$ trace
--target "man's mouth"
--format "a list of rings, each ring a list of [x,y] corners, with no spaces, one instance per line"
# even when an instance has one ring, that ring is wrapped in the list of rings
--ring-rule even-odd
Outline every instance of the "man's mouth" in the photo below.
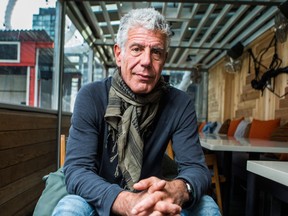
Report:
[[[138,78],[140,81],[146,82],[151,80],[152,79],[154,78],[152,76],[139,73],[135,73],[135,74]]]

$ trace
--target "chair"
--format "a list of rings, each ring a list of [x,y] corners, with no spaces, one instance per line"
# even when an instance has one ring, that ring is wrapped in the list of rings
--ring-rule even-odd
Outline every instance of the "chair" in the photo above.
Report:
[[[66,138],[65,134],[61,134],[60,147],[60,166],[61,168],[64,164],[66,155]]]
[[[205,154],[205,160],[208,167],[211,171],[211,177],[212,185],[214,185],[214,191],[216,196],[216,200],[220,210],[223,215],[223,213],[222,201],[220,184],[226,181],[226,179],[223,175],[219,175],[218,168],[218,166],[216,154],[212,153],[208,153],[210,154]],[[171,140],[170,140],[167,147],[166,152],[169,157],[174,160],[174,153],[172,148],[172,144]]]
[[[215,185],[215,190],[216,200],[220,210],[223,215],[223,210],[221,192],[220,183],[222,183],[226,181],[226,180],[225,176],[221,175],[219,175],[218,168],[218,166],[216,154],[212,153],[208,153],[210,154],[205,154],[205,160],[208,167],[209,168],[211,168],[211,173],[212,173],[211,177],[212,185]]]

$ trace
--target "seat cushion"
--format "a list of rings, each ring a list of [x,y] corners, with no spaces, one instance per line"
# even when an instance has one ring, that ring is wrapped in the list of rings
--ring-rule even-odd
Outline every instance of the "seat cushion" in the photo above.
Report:
[[[220,128],[218,133],[221,134],[227,134],[228,132],[229,127],[231,120],[232,119],[227,119],[227,121],[226,119]]]
[[[251,125],[250,131],[249,134],[249,138],[256,138],[269,140],[274,130],[280,126],[280,119],[267,120],[263,120],[253,119]]]
[[[216,122],[217,125],[216,126],[213,132],[214,134],[218,134],[220,129],[222,125],[222,123],[220,122]]]
[[[198,128],[198,132],[201,133],[203,129],[206,124],[206,122],[202,122],[199,126]]]
[[[227,135],[228,136],[234,136],[234,134],[239,124],[244,118],[245,117],[240,117],[242,118],[231,120],[228,130]]]
[[[245,138],[249,138],[249,135],[251,126],[251,122],[249,123],[248,124],[245,129],[243,137]]]
[[[234,134],[234,137],[241,138],[243,138],[245,134],[246,129],[249,123],[249,121],[247,120],[242,120],[237,127],[237,128]]]
[[[202,132],[205,133],[213,133],[213,132],[217,125],[217,122],[207,122],[205,126],[203,127]]]

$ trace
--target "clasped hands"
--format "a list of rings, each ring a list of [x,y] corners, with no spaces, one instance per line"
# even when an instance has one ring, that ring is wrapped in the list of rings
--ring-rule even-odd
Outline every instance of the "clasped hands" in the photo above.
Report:
[[[112,211],[118,215],[139,216],[160,216],[169,215],[173,216],[180,215],[182,205],[185,201],[189,200],[189,195],[186,189],[185,183],[181,180],[176,179],[171,181],[162,180],[158,178],[154,177],[149,177],[151,178],[144,179],[140,181],[133,186],[135,190],[139,191],[141,192],[136,193],[125,191],[121,192],[116,199],[112,207]]]

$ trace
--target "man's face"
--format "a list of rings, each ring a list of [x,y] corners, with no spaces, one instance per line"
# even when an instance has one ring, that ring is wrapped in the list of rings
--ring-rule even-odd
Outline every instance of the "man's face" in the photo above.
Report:
[[[143,94],[151,92],[157,83],[161,76],[161,72],[165,62],[166,58],[166,40],[165,35],[159,32],[150,31],[140,27],[138,28],[130,29],[128,33],[128,39],[125,45],[125,51],[120,48],[118,44],[114,45],[114,50],[116,61],[117,66],[121,68],[121,77],[134,93],[139,94]]]

